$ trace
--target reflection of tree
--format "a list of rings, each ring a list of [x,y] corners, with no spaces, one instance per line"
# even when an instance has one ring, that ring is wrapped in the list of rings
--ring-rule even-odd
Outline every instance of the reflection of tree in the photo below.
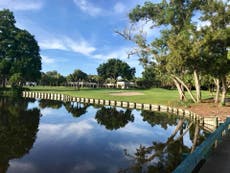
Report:
[[[39,106],[42,108],[49,108],[58,109],[62,106],[63,102],[54,100],[47,100],[43,99],[39,101]]]
[[[177,123],[177,119],[179,118],[174,115],[169,114],[167,113],[157,112],[147,111],[143,110],[141,114],[142,118],[143,116],[143,121],[147,121],[151,126],[160,125],[161,125],[162,128],[167,129],[167,126],[170,125],[176,125]]]
[[[193,127],[189,129],[189,132],[190,140],[193,141],[193,145],[191,151],[192,153],[195,149],[195,147],[202,143],[203,139],[204,141],[205,139],[208,135],[210,133],[205,132],[207,131],[202,131],[203,135],[200,135],[201,131],[201,130],[203,127],[201,126],[200,128],[199,123],[195,123],[197,124],[193,124]]]
[[[87,104],[86,104],[75,102],[67,102],[65,103],[64,104],[64,105],[67,111],[73,115],[75,117],[79,117],[87,112],[87,108],[90,106]]]
[[[189,123],[185,120],[181,119],[177,120],[177,124],[174,130],[171,135],[166,142],[155,142],[150,146],[146,146],[140,145],[140,147],[136,149],[136,151],[133,155],[129,154],[127,150],[125,150],[125,155],[132,159],[135,163],[130,167],[119,172],[124,173],[139,173],[143,172],[150,173],[152,172],[157,173],[167,173],[172,172],[175,168],[183,159],[183,153],[188,153],[194,151],[197,144],[202,141],[198,142],[198,138],[201,139],[205,139],[199,132],[199,125],[198,123],[193,126],[194,122]],[[189,149],[183,142],[183,136],[189,131],[194,134],[191,140],[193,142],[193,146]],[[153,122],[152,122],[152,124],[158,124]],[[161,126],[164,127],[166,126]]]
[[[40,117],[40,113],[39,109],[35,108],[27,111],[28,102],[24,100],[12,100],[5,98],[0,98],[0,173],[6,172],[9,165],[9,160],[22,157],[24,154],[28,153],[30,149],[31,149],[36,138],[36,134],[38,130],[39,119]]]
[[[112,130],[116,129],[115,130],[125,126],[129,121],[133,122],[134,121],[134,117],[131,111],[127,109],[126,111],[121,110],[119,111],[116,110],[116,108],[111,108],[102,107],[101,109],[97,111],[95,118],[96,118],[98,123],[102,125],[105,125],[106,129]]]

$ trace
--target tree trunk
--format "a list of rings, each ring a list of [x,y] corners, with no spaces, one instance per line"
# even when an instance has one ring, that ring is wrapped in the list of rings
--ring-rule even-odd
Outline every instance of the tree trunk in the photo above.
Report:
[[[178,122],[176,127],[174,131],[168,139],[168,141],[174,140],[173,139],[180,129],[182,128],[184,121],[183,119],[180,119]]]
[[[220,83],[219,79],[214,79],[214,82],[216,86],[216,92],[214,102],[217,103],[219,102],[219,98],[220,88]]]
[[[4,74],[2,77],[1,83],[2,82],[1,84],[4,89],[6,86],[6,76]]]
[[[199,123],[196,123],[195,131],[193,141],[192,149],[191,150],[191,154],[195,149],[196,147],[199,134]]]
[[[199,76],[196,69],[195,71],[194,69],[194,77],[196,92],[196,101],[199,102],[201,101],[201,97],[200,82]]]
[[[197,102],[195,98],[191,92],[191,91],[185,83],[180,79],[176,76],[174,75],[171,76],[174,77],[179,83],[185,87],[188,92],[190,96],[194,103],[195,102],[196,103]]]
[[[227,90],[226,76],[222,76],[221,78],[222,86],[222,92],[221,101],[221,105],[225,105],[225,101]]]
[[[186,99],[184,92],[185,91],[181,88],[184,86],[180,85],[180,84],[174,77],[173,80],[177,88],[179,95],[179,97],[180,101],[184,101],[182,100]]]

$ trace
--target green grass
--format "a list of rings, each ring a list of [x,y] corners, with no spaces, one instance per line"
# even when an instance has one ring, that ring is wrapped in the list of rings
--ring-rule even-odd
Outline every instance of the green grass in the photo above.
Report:
[[[116,89],[108,89],[102,88],[104,89],[81,88],[79,91],[72,87],[65,87],[61,86],[61,87],[60,87],[37,86],[28,88],[32,91],[48,92],[53,93],[59,93],[66,94],[72,96],[100,99],[112,100],[121,101],[126,101],[140,103],[160,104],[169,105],[174,105],[178,103],[178,94],[177,90],[170,90],[159,88],[145,89],[147,90],[141,89],[130,89],[126,90]],[[111,94],[116,92],[138,92],[143,94],[144,95],[126,96],[117,96],[111,95]],[[211,97],[211,96],[208,91],[202,91],[202,94],[203,98],[207,98]]]

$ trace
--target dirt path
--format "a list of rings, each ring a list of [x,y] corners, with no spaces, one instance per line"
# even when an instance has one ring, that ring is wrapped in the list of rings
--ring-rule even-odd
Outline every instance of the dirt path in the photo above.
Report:
[[[202,116],[218,116],[220,120],[222,120],[226,119],[227,116],[230,116],[230,105],[222,106],[218,105],[220,104],[210,103],[198,103],[200,104],[195,104],[190,107],[191,108],[186,108],[189,110]]]

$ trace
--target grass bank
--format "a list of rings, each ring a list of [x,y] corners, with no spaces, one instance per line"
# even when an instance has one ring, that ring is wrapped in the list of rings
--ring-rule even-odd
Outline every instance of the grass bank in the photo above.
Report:
[[[17,97],[21,96],[22,90],[22,88],[15,88],[13,89],[9,87],[5,87],[7,88],[0,88],[0,96],[13,97]]]
[[[178,94],[177,90],[169,90],[160,88],[144,89],[111,89],[99,88],[95,89],[91,88],[81,88],[79,91],[72,87],[65,87],[61,86],[59,87],[37,86],[28,88],[32,91],[46,92],[55,93],[59,93],[66,94],[72,96],[89,98],[102,99],[110,100],[123,101],[135,102],[140,103],[159,104],[170,105],[174,105],[178,104]],[[202,91],[202,94],[203,98],[207,98],[211,97],[210,93],[207,91]]]

